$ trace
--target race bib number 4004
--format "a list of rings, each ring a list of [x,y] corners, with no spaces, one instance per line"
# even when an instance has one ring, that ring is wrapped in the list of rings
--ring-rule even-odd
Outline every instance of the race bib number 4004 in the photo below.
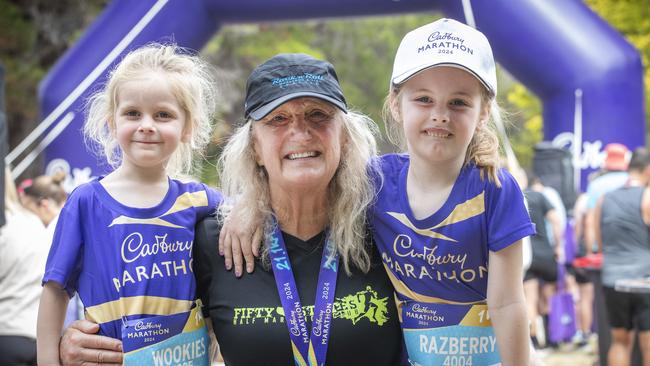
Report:
[[[134,366],[210,366],[210,340],[199,305],[190,311],[166,316],[158,316],[126,321],[123,326],[122,333],[124,356],[123,365]]]
[[[439,365],[448,366],[485,366],[500,365],[500,358],[493,329],[488,314],[486,305],[464,305],[423,303],[411,301],[402,304],[402,326],[409,358],[412,365],[429,366]]]

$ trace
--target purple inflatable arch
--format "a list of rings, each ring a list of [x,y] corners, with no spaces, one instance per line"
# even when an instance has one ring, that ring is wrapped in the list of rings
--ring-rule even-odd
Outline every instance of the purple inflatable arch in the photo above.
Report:
[[[580,152],[577,161],[584,173],[599,166],[602,156],[602,146],[610,142],[621,142],[631,148],[645,145],[645,133],[642,64],[638,52],[619,34],[580,1],[492,0],[476,1],[471,4],[477,28],[486,34],[491,42],[498,62],[542,100],[545,139]],[[173,40],[183,46],[199,50],[214,35],[220,24],[265,21],[417,12],[438,10],[450,17],[465,21],[461,1],[406,0],[253,0],[241,1],[219,0],[114,0],[74,46],[63,56],[41,84],[40,93],[44,121],[33,133],[46,135],[43,144],[51,143],[45,150],[48,169],[69,169],[77,182],[102,172],[97,160],[85,150],[80,130],[83,120],[83,102],[99,83],[103,82],[107,71],[124,52],[151,41]]]

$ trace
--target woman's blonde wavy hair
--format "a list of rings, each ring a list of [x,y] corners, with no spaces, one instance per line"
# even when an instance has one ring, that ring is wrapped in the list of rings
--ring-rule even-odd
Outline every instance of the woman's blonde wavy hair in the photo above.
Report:
[[[465,155],[464,166],[472,162],[480,169],[482,179],[486,177],[500,187],[500,181],[497,173],[500,166],[499,143],[496,131],[496,124],[503,122],[501,109],[494,98],[485,87],[481,87],[481,99],[483,104],[489,106],[489,120],[483,125],[477,127],[469,144]],[[405,152],[407,149],[406,140],[403,128],[403,121],[401,115],[394,115],[392,105],[396,111],[401,110],[401,103],[402,89],[398,86],[391,86],[391,90],[385,100],[382,111],[382,117],[384,118],[388,140]]]
[[[190,51],[173,44],[159,44],[155,43],[130,51],[110,73],[104,88],[93,94],[87,102],[87,120],[84,126],[84,134],[87,140],[94,142],[93,149],[100,155],[104,155],[111,167],[116,168],[121,164],[122,155],[114,133],[114,124],[119,88],[125,82],[140,78],[150,72],[163,73],[169,81],[175,96],[186,114],[186,128],[191,128],[190,141],[186,143],[181,143],[171,157],[166,168],[169,176],[181,176],[190,172],[193,166],[193,152],[198,152],[206,146],[209,141],[216,109],[217,91],[212,67]]]
[[[378,131],[375,123],[367,116],[351,111],[346,114],[337,110],[335,117],[342,122],[345,143],[343,144],[339,166],[329,185],[328,200],[329,234],[336,246],[346,272],[350,274],[352,265],[365,273],[370,269],[370,257],[366,243],[367,220],[366,211],[375,198],[372,175],[381,177],[379,169],[368,162],[376,161],[377,149],[375,137]],[[247,120],[244,125],[238,128],[230,138],[219,160],[218,169],[222,178],[221,183],[224,195],[228,197],[236,197],[237,206],[243,208],[243,222],[264,222],[265,235],[272,230],[272,211],[268,176],[263,167],[258,166],[254,150],[254,137],[253,124],[257,121]],[[219,220],[224,220],[230,208],[227,204],[219,208]],[[268,246],[262,245],[262,255],[265,265],[269,265]]]

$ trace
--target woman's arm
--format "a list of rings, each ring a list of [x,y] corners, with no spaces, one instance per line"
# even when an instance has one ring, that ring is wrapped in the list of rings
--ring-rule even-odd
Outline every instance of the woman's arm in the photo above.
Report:
[[[487,296],[488,309],[496,336],[503,366],[513,366],[528,365],[530,361],[529,338],[529,330],[523,291],[522,258],[522,247],[521,240],[497,252],[490,251],[489,258],[489,270]]]
[[[77,320],[70,325],[64,332],[59,345],[59,349],[62,366],[76,366],[95,365],[118,366],[122,364],[122,345],[120,341],[116,339],[94,334],[99,331],[99,326],[87,320]]]
[[[42,366],[60,365],[59,348],[59,342],[61,330],[62,329],[66,310],[69,299],[66,292],[59,284],[50,281],[44,284],[39,306],[37,325],[37,352],[38,364]]]

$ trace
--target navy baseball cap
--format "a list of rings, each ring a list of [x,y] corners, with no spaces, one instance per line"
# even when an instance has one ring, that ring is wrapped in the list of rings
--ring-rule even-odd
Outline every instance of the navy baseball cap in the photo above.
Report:
[[[245,112],[245,119],[260,120],[280,105],[292,99],[303,97],[315,97],[331,103],[347,114],[347,104],[339,83],[333,65],[328,62],[316,59],[309,55],[297,54],[278,54],[257,67],[248,78],[246,87]]]

